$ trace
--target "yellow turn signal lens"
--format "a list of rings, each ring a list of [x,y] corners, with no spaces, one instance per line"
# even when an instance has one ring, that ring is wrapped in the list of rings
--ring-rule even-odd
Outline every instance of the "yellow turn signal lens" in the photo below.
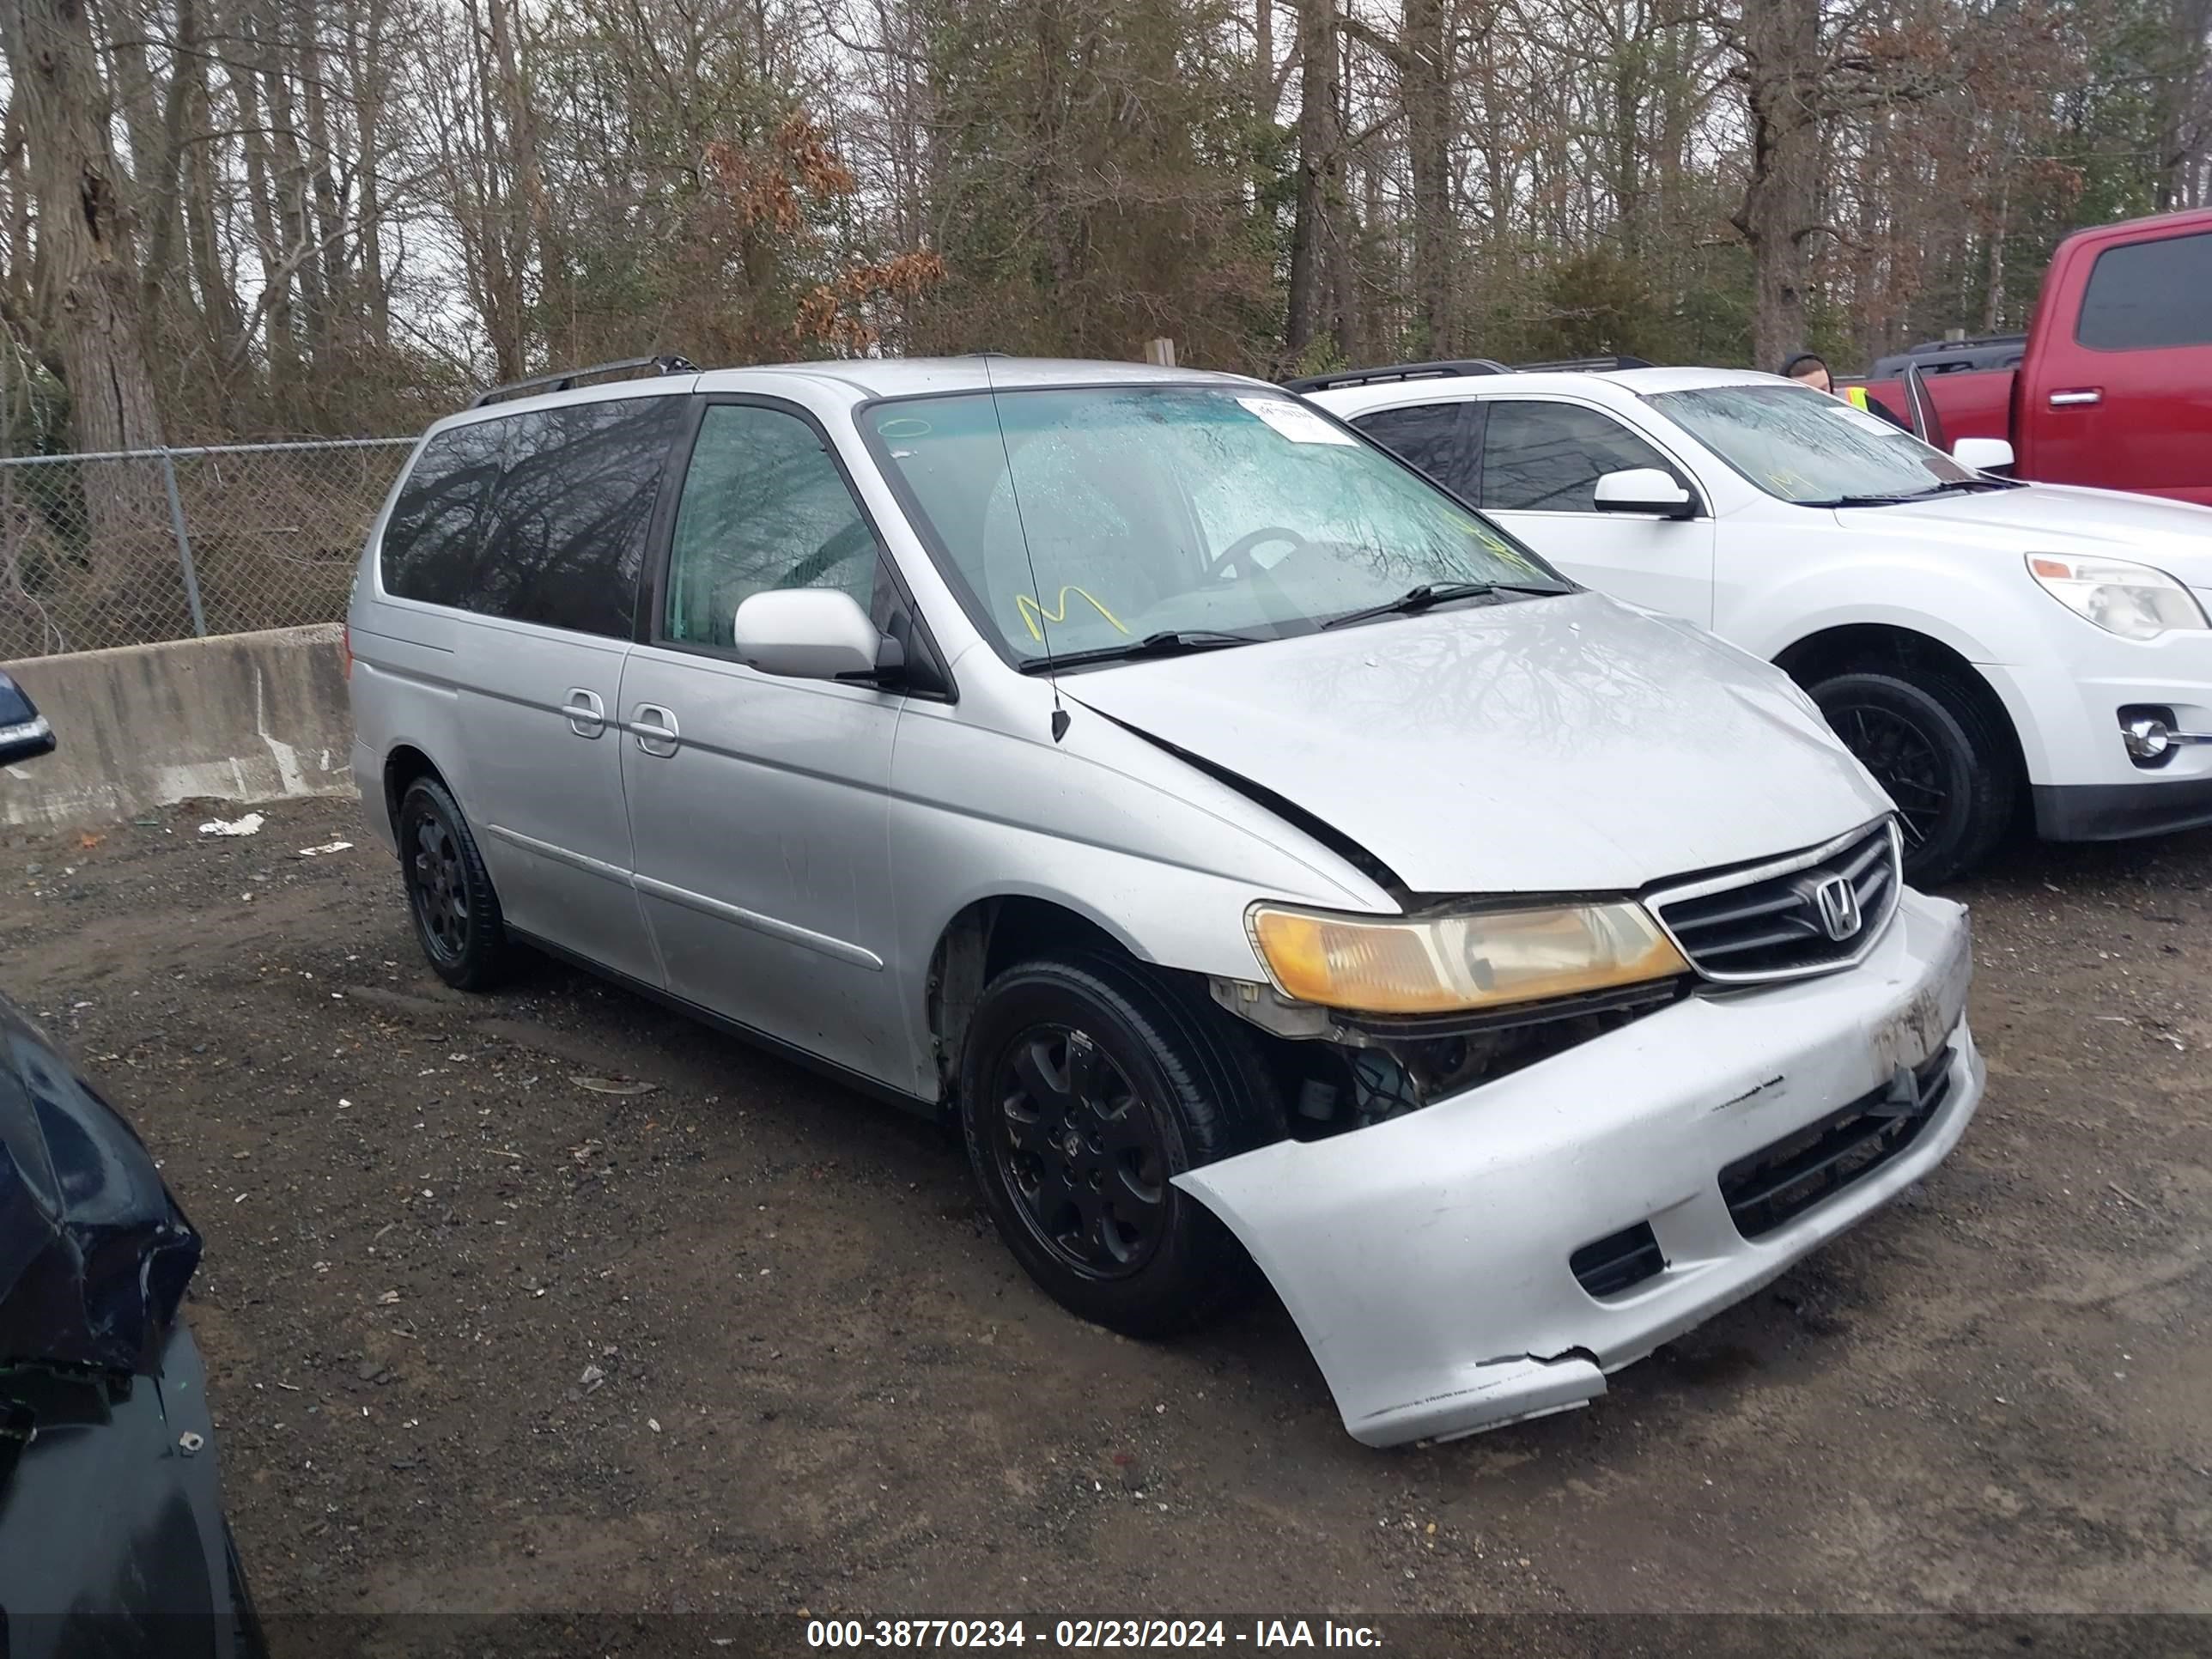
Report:
[[[1424,920],[1366,919],[1255,906],[1248,916],[1252,941],[1279,991],[1297,1000],[1368,1013],[1407,1015],[1456,1012],[1548,999],[1659,980],[1689,972],[1687,963],[1648,912],[1633,902],[1480,913]]]

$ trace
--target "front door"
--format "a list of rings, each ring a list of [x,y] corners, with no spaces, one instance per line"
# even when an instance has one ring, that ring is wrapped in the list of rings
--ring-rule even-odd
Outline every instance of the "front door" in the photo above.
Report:
[[[822,431],[796,409],[762,400],[710,401],[702,407],[649,635],[632,649],[623,677],[621,763],[635,861],[635,885],[673,993],[739,1024],[873,1078],[910,1085],[907,1028],[888,967],[896,931],[887,857],[888,782],[901,697],[862,685],[781,678],[743,665],[732,650],[732,619],[744,598],[770,589],[826,586],[848,591],[884,626],[893,590],[878,541]]]
[[[2075,323],[2057,322],[2031,362],[2036,379],[2022,384],[2015,441],[2020,476],[2049,483],[2097,485],[2212,504],[2212,233],[2160,235],[2073,251],[2069,259],[2091,261]],[[2069,292],[2069,273],[2054,273],[2050,293]]]

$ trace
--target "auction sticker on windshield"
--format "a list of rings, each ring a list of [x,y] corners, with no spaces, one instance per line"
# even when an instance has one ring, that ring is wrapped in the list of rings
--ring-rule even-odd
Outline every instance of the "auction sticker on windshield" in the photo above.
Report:
[[[1307,408],[1283,398],[1240,396],[1236,401],[1285,437],[1296,443],[1352,446],[1356,440]]]
[[[1879,417],[1849,404],[1838,404],[1832,412],[1838,417],[1844,420],[1859,428],[1886,438],[1896,430]]]

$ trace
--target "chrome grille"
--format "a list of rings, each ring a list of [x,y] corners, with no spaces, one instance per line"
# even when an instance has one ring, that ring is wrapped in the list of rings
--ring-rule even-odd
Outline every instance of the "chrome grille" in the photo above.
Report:
[[[1686,959],[1705,978],[1723,981],[1747,981],[1802,976],[1850,965],[1870,951],[1895,911],[1901,887],[1901,846],[1893,820],[1885,820],[1807,853],[1749,869],[1662,890],[1650,897],[1650,905]]]

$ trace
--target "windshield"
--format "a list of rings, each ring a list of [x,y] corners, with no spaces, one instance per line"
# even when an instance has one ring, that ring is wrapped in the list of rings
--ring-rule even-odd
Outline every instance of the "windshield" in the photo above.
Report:
[[[1877,504],[1978,484],[1979,475],[1901,429],[1832,395],[1791,385],[1735,385],[1655,394],[1648,399],[1759,489],[1786,501],[1811,506]]]
[[[1000,392],[963,394],[889,402],[863,413],[863,428],[884,471],[903,485],[911,512],[978,625],[1019,664],[1134,647],[1164,635],[1207,646],[1310,633],[1325,623],[1431,587],[1418,603],[1486,597],[1494,585],[1567,592],[1571,586],[1517,544],[1376,448],[1289,398],[1262,390],[1167,386]]]

